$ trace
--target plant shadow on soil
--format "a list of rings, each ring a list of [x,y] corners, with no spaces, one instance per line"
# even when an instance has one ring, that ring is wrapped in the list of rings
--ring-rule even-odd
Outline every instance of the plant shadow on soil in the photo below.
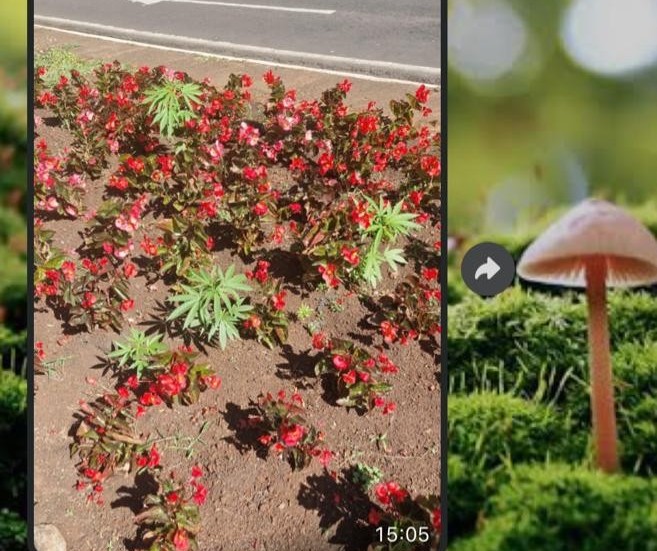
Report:
[[[297,496],[298,503],[306,509],[317,511],[319,518],[319,524],[322,531],[327,536],[329,543],[341,545],[345,551],[363,551],[372,540],[371,528],[365,522],[371,505],[369,499],[360,487],[350,481],[351,469],[344,469],[340,475],[332,476],[326,472],[320,475],[309,476],[301,486]]]
[[[110,503],[112,508],[128,508],[135,516],[144,511],[143,504],[146,496],[157,493],[158,487],[157,483],[151,474],[145,472],[137,475],[134,480],[134,485],[128,486],[123,486],[117,489],[117,493],[120,497]],[[138,551],[146,548],[145,534],[148,529],[146,526],[138,526],[137,533],[134,538],[123,538],[123,544],[128,551]]]
[[[311,354],[311,350],[307,350],[299,352],[295,352],[294,348],[290,344],[285,344],[280,348],[280,352],[285,361],[280,363],[276,364],[277,371],[276,373],[277,377],[283,380],[293,380],[300,389],[306,389],[315,386],[308,381],[315,379],[314,367],[316,360]]]
[[[192,344],[202,353],[207,354],[208,343],[207,340],[196,333],[189,330],[184,330],[182,320],[168,320],[170,309],[164,302],[157,301],[154,309],[154,313],[151,318],[140,323],[141,326],[145,327],[145,332],[147,335],[162,334],[166,335],[172,339],[181,339],[186,346]],[[209,343],[210,348],[216,344],[216,339]]]
[[[251,451],[255,451],[257,457],[265,461],[268,454],[267,448],[258,442],[258,438],[262,435],[262,431],[250,421],[254,416],[258,416],[258,411],[253,402],[250,402],[249,407],[242,407],[232,402],[227,402],[225,412],[220,412],[233,435],[222,438],[225,442],[234,446],[241,455]]]

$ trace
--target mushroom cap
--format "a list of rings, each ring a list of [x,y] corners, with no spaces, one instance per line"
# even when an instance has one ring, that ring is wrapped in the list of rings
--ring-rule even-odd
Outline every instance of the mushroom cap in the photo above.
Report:
[[[586,267],[589,262],[603,260],[606,267],[606,287],[632,287],[657,283],[657,239],[637,220],[624,210],[608,202],[589,198],[576,206],[553,224],[526,249],[517,266],[517,272],[523,279],[544,283],[574,287],[586,287]]]

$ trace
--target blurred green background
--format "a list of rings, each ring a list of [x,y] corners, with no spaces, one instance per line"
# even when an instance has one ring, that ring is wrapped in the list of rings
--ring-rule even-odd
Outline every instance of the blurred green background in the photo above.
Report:
[[[26,259],[27,241],[27,226],[25,217],[27,168],[27,92],[26,88],[27,2],[13,0],[0,2],[0,259],[0,378],[0,492],[0,550],[5,551],[26,550],[27,530],[25,521],[27,512],[26,476],[27,464],[27,418],[26,343],[27,271]]]
[[[519,0],[459,0],[449,2],[448,31],[448,108],[449,234],[496,233],[520,229],[553,207],[578,201],[592,194],[621,203],[635,205],[657,197],[657,3],[652,0],[586,0],[534,2]]]

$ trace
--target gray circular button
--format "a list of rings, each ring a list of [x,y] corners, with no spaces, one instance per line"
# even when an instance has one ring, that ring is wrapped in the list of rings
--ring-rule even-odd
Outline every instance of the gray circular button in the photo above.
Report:
[[[509,252],[503,247],[494,243],[485,242],[476,245],[467,251],[461,265],[461,274],[464,281],[471,290],[480,296],[489,297],[499,294],[512,284],[515,276],[515,263]]]

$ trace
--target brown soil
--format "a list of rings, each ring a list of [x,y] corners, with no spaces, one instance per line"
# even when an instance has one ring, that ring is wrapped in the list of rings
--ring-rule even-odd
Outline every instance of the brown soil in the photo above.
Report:
[[[310,337],[302,322],[291,323],[288,345],[271,351],[253,341],[231,342],[226,350],[207,348],[207,360],[224,380],[220,391],[206,391],[197,405],[150,412],[140,429],[154,437],[159,432],[170,439],[161,444],[167,468],[185,473],[194,462],[203,466],[209,491],[208,502],[200,509],[204,526],[198,542],[202,551],[236,550],[311,551],[366,548],[367,529],[355,518],[364,511],[354,502],[354,488],[331,479],[317,462],[298,473],[274,457],[264,458],[239,429],[239,421],[260,392],[299,388],[308,406],[308,421],[326,432],[326,443],[337,455],[330,468],[337,471],[358,461],[380,468],[388,479],[396,479],[413,493],[440,493],[440,400],[438,356],[415,343],[386,350],[401,372],[391,378],[393,389],[389,397],[399,405],[395,415],[384,416],[377,410],[363,416],[334,405],[314,375]],[[62,359],[62,364],[36,379],[35,416],[35,522],[58,525],[72,551],[141,550],[135,539],[134,514],[139,503],[138,495],[153,488],[150,480],[119,474],[110,479],[105,490],[107,501],[104,506],[88,505],[74,487],[77,475],[69,451],[71,429],[79,400],[98,391],[85,381],[90,376],[109,387],[113,381],[96,367],[119,335],[109,331],[65,335],[63,324],[50,310],[37,303],[35,317],[35,339],[44,342],[48,360]],[[360,341],[374,350],[382,345],[382,340],[368,320],[372,314],[353,296],[331,292],[315,292],[302,297],[298,287],[289,284],[288,311],[295,312],[302,301],[315,309],[314,318],[328,335]],[[138,306],[131,317],[131,325],[141,326],[157,318],[157,302],[163,303],[169,291],[161,281],[150,288],[142,277],[133,280],[132,296]],[[79,247],[82,221],[49,221],[48,226],[56,231],[55,245],[69,251]],[[46,124],[37,130],[55,152],[66,145],[67,136],[61,130]],[[175,437],[195,437],[205,421],[207,425],[190,458],[177,448]],[[107,175],[92,184],[87,194],[87,208],[97,206]],[[224,266],[234,262],[239,270],[245,264],[226,249],[216,254],[217,263]],[[284,255],[272,268],[288,278],[296,273]],[[387,451],[377,444],[377,435],[387,435]],[[384,287],[395,285],[391,275]],[[351,511],[345,518],[341,509]],[[121,333],[128,334],[128,324]]]

